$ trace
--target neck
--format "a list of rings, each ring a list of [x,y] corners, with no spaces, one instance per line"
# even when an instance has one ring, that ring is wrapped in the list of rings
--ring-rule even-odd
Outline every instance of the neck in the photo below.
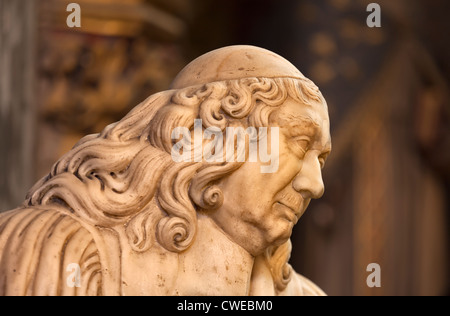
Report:
[[[191,247],[186,251],[179,255],[179,263],[177,283],[180,287],[177,292],[181,295],[212,295],[239,296],[248,295],[250,290],[250,281],[255,258],[239,245],[230,240],[218,226],[207,216],[198,214],[198,229],[196,239]]]

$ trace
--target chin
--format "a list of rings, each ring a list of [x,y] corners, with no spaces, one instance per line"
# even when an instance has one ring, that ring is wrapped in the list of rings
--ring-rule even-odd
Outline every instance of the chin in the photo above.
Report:
[[[277,229],[276,230],[272,230],[269,234],[268,242],[269,246],[279,246],[287,242],[290,238],[292,234],[294,223],[286,221],[287,220],[283,220],[276,224],[277,225]]]

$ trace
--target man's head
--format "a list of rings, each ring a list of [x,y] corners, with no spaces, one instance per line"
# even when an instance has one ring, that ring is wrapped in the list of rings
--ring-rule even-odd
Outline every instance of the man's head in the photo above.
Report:
[[[271,246],[279,246],[289,239],[294,225],[305,210],[311,198],[319,198],[323,192],[321,169],[330,151],[329,123],[326,104],[317,87],[282,57],[262,49],[248,46],[234,46],[215,51],[199,58],[185,68],[173,83],[173,89],[153,96],[138,106],[120,122],[109,126],[99,135],[86,137],[55,165],[50,175],[42,180],[30,193],[27,205],[55,204],[69,209],[95,225],[109,227],[125,223],[130,244],[137,251],[145,251],[156,241],[169,251],[180,252],[189,248],[195,237],[198,211],[208,215],[237,243],[256,256]],[[172,159],[174,128],[185,128],[193,133],[196,119],[202,121],[202,130],[212,128],[225,133],[228,127],[256,128],[268,128],[267,143],[278,147],[278,169],[272,173],[261,173],[262,161],[207,162],[203,159],[177,162]],[[202,139],[200,144],[203,148],[215,139]],[[252,145],[248,136],[245,141],[246,150]],[[257,135],[257,143],[261,144],[265,136]],[[270,133],[277,128],[279,133]]]
[[[254,255],[261,254],[268,246],[277,246],[286,242],[292,233],[292,229],[306,209],[311,199],[320,197],[324,191],[321,170],[331,150],[330,127],[326,102],[315,85],[301,74],[293,65],[283,58],[269,51],[249,46],[233,46],[214,51],[200,57],[187,66],[177,77],[172,86],[183,91],[193,89],[185,95],[193,99],[198,95],[199,107],[194,110],[193,117],[202,119],[203,129],[214,127],[223,132],[222,148],[226,147],[228,127],[256,128],[267,127],[268,131],[266,137],[259,136],[257,149],[264,143],[269,145],[271,153],[277,152],[277,168],[272,172],[261,173],[262,166],[267,165],[259,158],[252,162],[249,158],[251,150],[248,137],[245,143],[245,163],[235,166],[236,170],[229,174],[230,164],[210,166],[210,173],[216,176],[208,182],[203,179],[201,186],[195,185],[191,188],[191,195],[199,206],[206,206],[207,212],[230,237]],[[215,198],[215,203],[205,202],[205,197]],[[159,120],[166,121],[170,116],[177,117],[174,112]],[[222,155],[228,155],[228,146]],[[198,182],[194,176],[194,185]],[[192,122],[188,128],[192,129]]]
[[[290,237],[294,226],[305,211],[311,199],[316,199],[321,197],[324,191],[321,170],[331,150],[328,118],[326,108],[323,104],[316,102],[310,105],[301,104],[293,99],[287,99],[271,116],[269,124],[280,128],[279,138],[276,143],[279,148],[279,169],[273,173],[260,173],[261,162],[252,163],[247,162],[232,174],[219,182],[218,187],[223,191],[225,196],[223,205],[210,214],[223,230],[252,254],[257,255],[270,246],[278,246],[286,242]]]

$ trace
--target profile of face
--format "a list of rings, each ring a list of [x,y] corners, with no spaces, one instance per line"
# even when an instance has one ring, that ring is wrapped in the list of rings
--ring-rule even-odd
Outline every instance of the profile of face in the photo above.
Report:
[[[327,106],[317,86],[286,60],[275,53],[253,46],[230,46],[200,56],[182,70],[169,89],[151,96],[118,122],[110,125],[99,134],[85,136],[53,166],[52,170],[31,189],[22,207],[0,215],[0,293],[51,295],[56,293],[117,295],[129,293],[135,295],[165,295],[169,293],[237,295],[258,293],[260,287],[272,293],[296,293],[306,286],[300,279],[291,277],[292,268],[288,264],[291,248],[288,242],[293,228],[313,198],[319,198],[324,192],[321,170],[331,150],[330,129]],[[251,157],[245,163],[241,159],[211,162],[200,155],[208,152],[219,157],[224,153],[219,146],[202,146],[214,144],[225,145],[226,158],[243,157],[240,150],[228,152],[228,129],[235,131],[239,128],[257,132],[246,133],[245,144],[253,149],[245,152]],[[194,146],[186,146],[188,161],[176,161],[173,157],[173,131],[179,128],[187,130]],[[64,261],[80,265],[83,277],[90,276],[92,281],[82,283],[81,289],[66,287],[66,277],[61,273]],[[209,128],[219,131],[214,138],[206,132]],[[256,140],[259,148],[259,157],[254,156]],[[239,140],[238,135],[231,133],[230,141]],[[205,261],[204,250],[213,250]]]
[[[250,253],[255,256],[260,255],[268,246],[278,246],[286,242],[290,238],[293,228],[305,211],[312,199],[320,198],[324,192],[324,187],[321,171],[331,150],[330,126],[327,107],[326,103],[313,102],[309,105],[300,103],[289,98],[284,104],[279,107],[270,117],[270,127],[279,127],[279,170],[274,173],[260,173],[261,162],[247,162],[240,168],[229,176],[221,180],[218,185],[222,190],[225,197],[223,205],[211,214],[214,221],[226,234]]]

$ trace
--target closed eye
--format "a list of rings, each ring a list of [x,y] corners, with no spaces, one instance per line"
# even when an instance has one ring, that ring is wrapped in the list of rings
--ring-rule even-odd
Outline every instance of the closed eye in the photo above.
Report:
[[[310,144],[310,140],[308,137],[302,136],[298,136],[300,137],[295,137],[292,139],[293,147],[294,152],[298,153],[300,157],[303,157],[305,155],[309,148]]]

